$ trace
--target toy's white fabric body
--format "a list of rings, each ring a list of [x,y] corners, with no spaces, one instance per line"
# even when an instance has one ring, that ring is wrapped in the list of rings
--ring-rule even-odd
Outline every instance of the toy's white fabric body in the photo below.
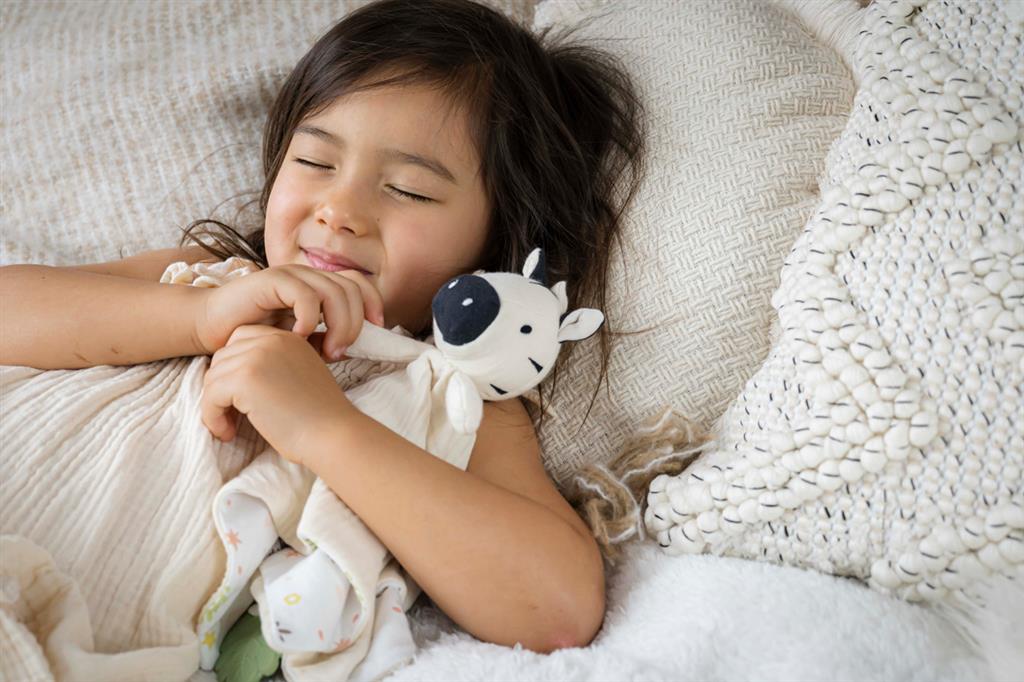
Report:
[[[375,680],[411,660],[416,650],[405,613],[420,593],[420,587],[406,574],[372,532],[320,479],[269,450],[221,488],[214,502],[214,520],[228,556],[224,581],[202,610],[198,630],[201,643],[201,668],[212,669],[225,633],[250,604],[250,593],[258,602],[264,640],[282,655],[282,668],[287,680]],[[367,323],[346,354],[351,357],[405,364],[404,369],[375,377],[345,393],[357,408],[424,450],[463,470],[468,466],[484,401],[513,398],[536,386],[553,367],[561,342],[589,337],[604,322],[602,313],[585,308],[568,313],[563,281],[549,289],[543,285],[543,261],[539,248],[528,257],[523,276],[511,273],[479,273],[453,278],[434,298],[434,346]],[[290,548],[280,549],[279,536]],[[219,285],[203,279],[205,287]]]

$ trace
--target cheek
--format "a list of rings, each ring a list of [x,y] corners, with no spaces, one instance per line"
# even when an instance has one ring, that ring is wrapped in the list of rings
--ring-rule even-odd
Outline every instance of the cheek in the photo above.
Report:
[[[388,259],[387,277],[380,282],[382,294],[385,300],[385,309],[411,331],[418,331],[414,327],[428,320],[431,301],[438,288],[450,278],[451,256],[449,250],[437,244],[444,244],[445,240],[429,240],[409,237],[403,240],[396,239],[392,247],[387,247]]]
[[[268,200],[264,235],[268,259],[273,260],[272,256],[285,257],[281,251],[285,250],[292,240],[293,233],[301,222],[306,212],[306,200],[302,193],[287,176],[279,175],[273,186]]]
[[[387,248],[389,265],[386,296],[393,301],[407,307],[421,300],[424,292],[432,287],[434,277],[430,267],[431,260],[434,256],[427,240],[408,238],[397,243],[391,248]]]

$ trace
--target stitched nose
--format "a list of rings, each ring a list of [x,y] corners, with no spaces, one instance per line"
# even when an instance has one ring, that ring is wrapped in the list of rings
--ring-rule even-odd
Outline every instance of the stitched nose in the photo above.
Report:
[[[500,299],[496,290],[487,280],[475,275],[464,275],[455,278],[444,284],[433,299],[432,310],[435,322],[445,342],[455,346],[465,345],[480,337],[498,316],[500,309]]]

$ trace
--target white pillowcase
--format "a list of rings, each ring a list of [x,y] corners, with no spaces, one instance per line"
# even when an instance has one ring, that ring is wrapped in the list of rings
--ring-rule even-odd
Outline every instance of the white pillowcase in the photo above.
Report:
[[[610,460],[642,421],[669,405],[708,427],[724,410],[767,354],[771,318],[770,293],[777,285],[782,260],[813,209],[818,192],[817,182],[829,144],[843,128],[855,88],[840,56],[810,36],[795,17],[772,5],[744,0],[625,0],[613,3],[579,0],[548,0],[537,5],[535,27],[569,27],[587,19],[577,36],[619,57],[643,91],[651,117],[649,175],[628,216],[624,234],[625,251],[613,253],[608,314],[610,329],[626,331],[655,327],[650,333],[619,337],[610,361],[607,386],[600,390],[587,422],[580,429],[600,369],[596,338],[576,351],[551,402],[555,417],[546,421],[540,435],[548,468],[561,484],[585,464]]]

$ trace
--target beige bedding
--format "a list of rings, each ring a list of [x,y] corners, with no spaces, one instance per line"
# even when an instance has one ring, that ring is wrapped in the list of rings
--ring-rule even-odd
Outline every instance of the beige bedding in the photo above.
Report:
[[[185,679],[199,666],[194,618],[223,577],[225,557],[210,511],[215,492],[268,446],[244,420],[235,440],[225,444],[212,437],[200,419],[199,398],[209,357],[199,356],[121,367],[107,365],[78,370],[44,370],[0,365],[0,462],[5,473],[0,484],[0,577],[1,679],[36,679],[29,671],[44,670],[60,679],[94,682]],[[351,360],[329,366],[345,389],[389,365]]]
[[[233,476],[264,446],[250,428],[229,444],[214,440],[199,419],[198,399],[209,358],[197,356],[128,367],[101,366],[87,369],[46,371],[17,367],[0,367],[3,419],[0,423],[0,456],[6,473],[0,488],[0,532],[4,537],[1,571],[18,596],[2,605],[6,617],[15,616],[13,627],[22,637],[30,633],[38,643],[49,669],[58,679],[124,681],[186,678],[198,666],[198,648],[193,628],[193,617],[223,574],[224,556],[209,513],[204,514],[224,480]],[[28,651],[5,630],[4,661],[13,644],[17,659],[38,658],[40,651]]]

